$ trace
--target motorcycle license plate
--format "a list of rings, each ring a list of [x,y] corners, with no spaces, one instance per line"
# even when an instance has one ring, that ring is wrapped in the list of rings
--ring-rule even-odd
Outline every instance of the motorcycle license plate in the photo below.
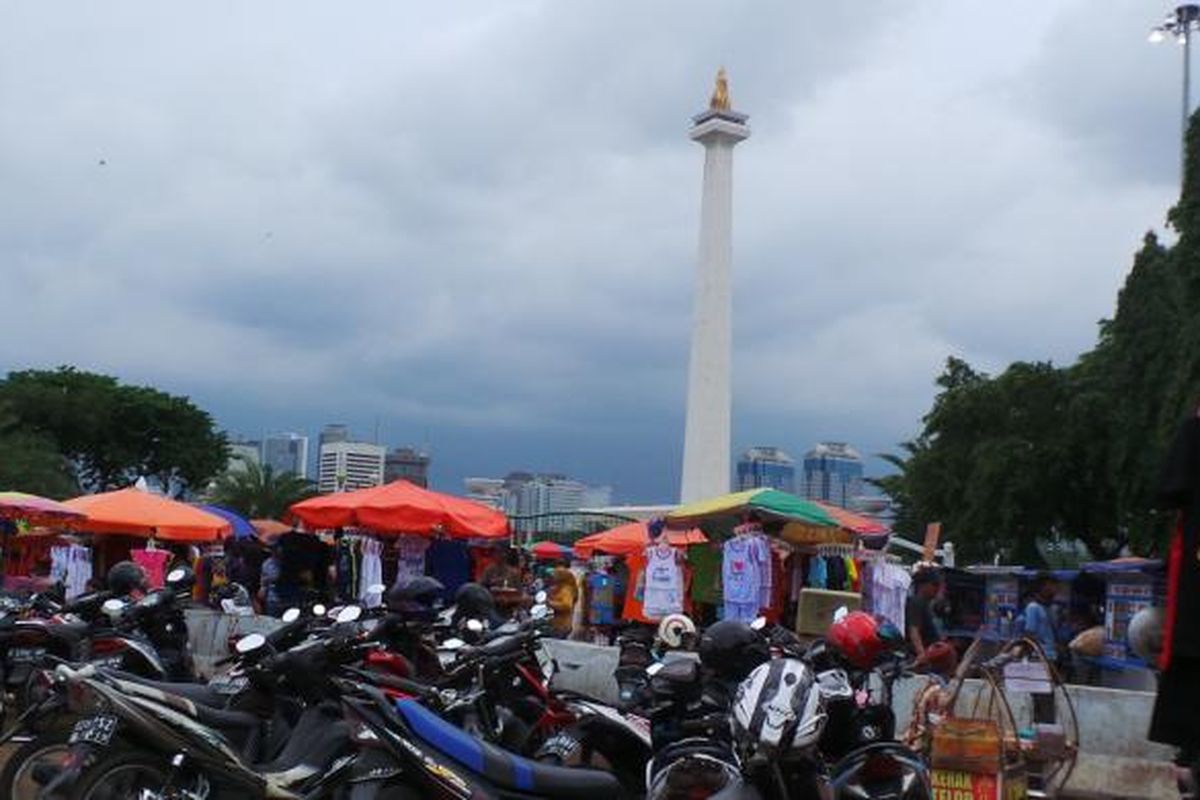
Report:
[[[39,660],[46,654],[46,648],[11,648],[9,651],[9,660],[13,663],[30,663]]]
[[[226,694],[230,695],[239,693],[249,685],[249,679],[243,675],[227,675],[215,676],[209,683],[210,688],[222,694]]]
[[[81,719],[76,722],[69,738],[69,744],[86,743],[104,747],[110,744],[116,732],[118,724],[118,718],[112,715],[102,714]]]

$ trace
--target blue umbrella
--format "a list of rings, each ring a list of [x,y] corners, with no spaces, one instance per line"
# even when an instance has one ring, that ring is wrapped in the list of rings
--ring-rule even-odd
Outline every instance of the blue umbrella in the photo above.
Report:
[[[223,518],[232,524],[232,534],[235,539],[255,538],[256,531],[249,521],[235,512],[219,506],[200,504],[193,504],[204,511]]]

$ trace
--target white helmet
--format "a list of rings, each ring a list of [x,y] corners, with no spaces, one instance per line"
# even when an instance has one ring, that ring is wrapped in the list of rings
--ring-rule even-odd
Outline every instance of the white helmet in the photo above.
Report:
[[[1165,628],[1165,610],[1159,607],[1145,607],[1137,612],[1130,620],[1127,630],[1127,638],[1130,649],[1140,658],[1151,663],[1156,661],[1163,648]]]
[[[812,671],[802,660],[791,658],[777,658],[760,665],[739,685],[733,707],[733,722],[736,739],[755,754],[769,757],[786,755],[790,751],[807,748],[815,744],[823,730],[826,719],[822,696]]]
[[[688,635],[694,636],[697,631],[695,624],[688,616],[678,613],[667,615],[660,623],[657,634],[658,639],[668,647],[674,649],[682,647],[684,643],[684,637]]]

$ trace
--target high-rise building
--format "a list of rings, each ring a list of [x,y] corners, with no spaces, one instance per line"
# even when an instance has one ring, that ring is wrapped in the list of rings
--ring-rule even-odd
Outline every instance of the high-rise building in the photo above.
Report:
[[[318,443],[319,449],[325,445],[340,442],[345,442],[350,440],[350,435],[348,426],[344,424],[336,423],[324,425],[320,433],[318,439]]]
[[[504,479],[470,477],[463,480],[467,495],[467,499],[483,504],[502,511],[506,510],[506,492]]]
[[[845,443],[833,442],[822,442],[807,453],[803,461],[803,497],[812,500],[818,500],[849,508],[853,502],[863,491],[863,462],[861,456]]]
[[[390,482],[402,479],[424,488],[428,488],[428,471],[431,459],[428,453],[409,447],[398,447],[386,454],[384,470],[384,482]]]
[[[591,487],[579,481],[568,478],[561,474],[544,474],[536,475],[526,472],[511,472],[504,479],[492,478],[467,478],[464,483],[469,498],[496,508],[514,516],[530,516],[552,514],[569,514],[585,507],[603,506],[611,503],[611,487]]]
[[[348,491],[382,485],[384,478],[385,448],[379,445],[349,441],[335,441],[321,445],[318,464],[318,490],[323,493]]]
[[[256,441],[244,440],[229,443],[229,455],[225,471],[232,473],[245,472],[249,465],[257,465],[261,464],[260,451],[260,443]]]
[[[736,464],[737,491],[759,488],[770,488],[790,492],[795,492],[795,461],[780,448],[765,446],[751,448],[744,453]]]
[[[263,464],[271,468],[275,475],[292,474],[303,479],[307,478],[308,462],[308,437],[296,433],[286,432],[267,436],[263,444]]]
[[[750,135],[746,115],[732,110],[725,71],[720,69],[708,109],[695,117],[688,136],[705,147],[700,219],[699,251],[694,294],[692,335],[688,372],[688,385],[680,502],[687,503],[723,494],[729,491],[731,454],[732,268],[732,219],[733,147]]]

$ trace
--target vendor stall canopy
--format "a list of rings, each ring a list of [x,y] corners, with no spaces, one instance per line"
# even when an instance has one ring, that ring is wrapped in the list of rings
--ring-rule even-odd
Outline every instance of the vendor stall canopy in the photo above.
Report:
[[[87,520],[87,515],[62,503],[36,495],[14,491],[2,491],[0,495],[0,519],[5,519],[23,522],[32,526],[75,526]]]
[[[628,556],[644,551],[650,544],[647,522],[633,522],[584,537],[575,543],[574,550],[576,555],[585,559],[598,555]],[[708,543],[707,537],[699,530],[694,528],[687,530],[666,530],[665,535],[668,543],[674,546],[685,546]]]
[[[441,533],[452,538],[502,539],[509,536],[508,519],[503,513],[481,504],[425,489],[402,479],[382,486],[310,498],[291,506],[284,521],[301,521],[308,529],[327,529],[343,527],[358,527],[380,533],[430,535]]]
[[[167,541],[201,542],[218,540],[229,534],[233,527],[227,520],[185,503],[179,502],[136,487],[79,497],[63,502],[68,508],[86,515],[87,521],[80,526],[83,531],[99,534],[120,534],[158,538]]]
[[[572,555],[572,549],[568,546],[552,541],[541,541],[529,545],[527,549],[534,558],[542,560],[569,560]]]

